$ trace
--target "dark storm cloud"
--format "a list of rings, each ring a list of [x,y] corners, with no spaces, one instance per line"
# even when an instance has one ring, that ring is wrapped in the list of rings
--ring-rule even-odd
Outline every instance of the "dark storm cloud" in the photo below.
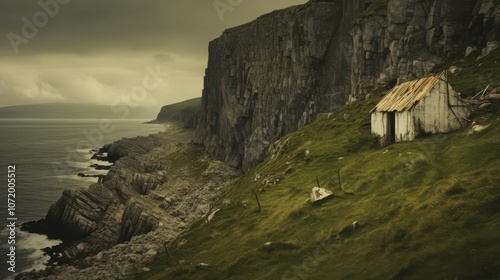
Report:
[[[177,1],[173,3],[165,3],[166,1],[119,1],[115,0],[105,1],[90,0],[82,1],[73,0],[64,5],[60,5],[59,11],[44,27],[40,28],[39,32],[24,49],[29,52],[68,52],[75,53],[100,52],[108,50],[122,50],[126,49],[141,50],[159,49],[169,42],[166,38],[171,37],[170,42],[175,43],[187,39],[198,41],[199,36],[187,37],[185,33],[196,32],[196,29],[186,28],[180,20],[178,13],[174,12],[184,5]],[[34,24],[33,15],[37,12],[43,10],[37,1],[3,1],[0,8],[1,18],[3,18],[0,34],[7,34],[11,32],[22,36],[22,27],[26,24],[20,19],[24,17]],[[12,49],[8,43],[1,46],[3,51]],[[200,8],[196,6],[188,10],[199,12]],[[42,1],[46,4],[50,1]]]
[[[251,20],[263,13],[306,1],[283,1],[249,0],[243,1],[231,11],[224,12],[224,20],[221,21],[211,0],[178,0],[174,1],[156,0],[141,1],[121,0],[72,0],[65,4],[60,4],[55,0],[41,0],[45,5],[50,7],[49,3],[58,3],[59,11],[54,17],[50,17],[47,25],[39,29],[39,34],[25,46],[21,45],[20,49],[30,53],[47,52],[63,52],[80,53],[125,50],[143,51],[154,50],[170,51],[174,50],[195,52],[206,49],[207,42],[220,34],[223,29]],[[24,16],[33,23],[33,14],[44,10],[38,1],[9,1],[3,0],[0,4],[0,16],[1,20],[0,34],[16,33],[22,36],[22,28],[24,24],[21,20]],[[12,51],[9,41],[3,36],[2,52]],[[228,3],[228,0],[219,0],[223,3]]]
[[[112,96],[124,93],[134,85],[131,81],[139,81],[146,65],[162,64],[173,76],[169,82],[151,94],[150,102],[160,105],[200,95],[203,72],[206,63],[208,42],[221,34],[224,29],[250,21],[267,12],[306,2],[306,0],[217,0],[231,9],[221,15],[214,9],[214,0],[148,0],[144,1],[120,0],[40,0],[34,1],[0,0],[0,89],[1,105],[25,103],[62,101],[69,102],[86,100],[98,102],[109,102]],[[85,88],[107,94],[107,98],[100,98],[94,93],[82,99],[80,89],[71,87]]]

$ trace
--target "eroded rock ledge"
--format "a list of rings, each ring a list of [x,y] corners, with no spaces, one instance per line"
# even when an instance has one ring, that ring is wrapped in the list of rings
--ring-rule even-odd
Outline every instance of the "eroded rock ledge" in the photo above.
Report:
[[[221,161],[215,160],[205,154],[202,148],[190,143],[194,131],[173,126],[166,132],[150,136],[119,140],[110,146],[109,150],[122,155],[108,173],[103,183],[96,183],[85,189],[74,191],[65,191],[62,196],[50,209],[44,221],[38,221],[40,228],[52,229],[46,233],[66,239],[64,245],[54,249],[51,253],[56,253],[52,260],[60,263],[43,271],[20,274],[17,279],[119,279],[142,271],[144,263],[150,261],[167,250],[170,243],[195,222],[209,213],[211,204],[218,198],[226,186],[240,174]]]

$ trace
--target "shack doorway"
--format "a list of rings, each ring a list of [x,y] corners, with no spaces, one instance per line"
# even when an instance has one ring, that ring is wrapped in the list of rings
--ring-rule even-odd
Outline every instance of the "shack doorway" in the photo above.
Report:
[[[388,130],[387,132],[389,143],[395,143],[396,141],[396,116],[395,112],[388,112],[388,126],[387,124]]]

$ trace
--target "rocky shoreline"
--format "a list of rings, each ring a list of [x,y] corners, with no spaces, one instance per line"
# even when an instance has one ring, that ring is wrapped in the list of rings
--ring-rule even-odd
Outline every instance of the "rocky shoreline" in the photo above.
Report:
[[[115,162],[101,183],[91,184],[89,188],[72,191],[66,190],[59,200],[50,207],[45,219],[32,223],[24,229],[34,232],[42,232],[53,238],[63,239],[63,244],[47,250],[52,259],[49,267],[42,271],[34,271],[18,275],[15,279],[124,279],[130,276],[147,270],[145,264],[167,251],[170,244],[197,221],[211,213],[211,206],[220,196],[231,182],[239,176],[239,172],[233,169],[226,164],[207,155],[202,148],[191,143],[194,135],[194,130],[171,125],[168,131],[146,137],[123,139],[105,147],[109,159]]]

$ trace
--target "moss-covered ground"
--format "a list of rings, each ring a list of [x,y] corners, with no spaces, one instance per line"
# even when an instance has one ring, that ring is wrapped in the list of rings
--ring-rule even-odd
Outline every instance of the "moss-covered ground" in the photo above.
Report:
[[[455,90],[461,93],[463,97],[471,97],[488,86],[492,89],[500,87],[500,48],[498,48],[489,55],[483,58],[477,59],[481,52],[477,51],[472,53],[467,57],[460,56],[458,59],[450,60],[446,63],[438,66],[435,70],[440,72],[448,69],[452,66],[456,66],[462,69],[458,75],[449,74],[449,80]]]
[[[283,138],[275,146],[274,152],[261,164],[245,174],[235,183],[214,209],[220,208],[209,224],[204,220],[198,223],[172,246],[168,254],[148,265],[150,272],[138,275],[136,279],[500,279],[500,121],[498,112],[477,115],[476,121],[490,127],[481,133],[469,135],[468,129],[444,135],[424,136],[413,142],[406,142],[380,147],[370,133],[370,111],[380,98],[379,93],[368,100],[358,101],[333,114],[323,116],[313,123]],[[321,186],[334,192],[334,197],[318,205],[312,205],[308,200],[311,189],[317,185],[316,176]],[[263,210],[257,211],[256,192]],[[208,267],[196,267],[200,263],[207,263]],[[351,225],[356,221],[360,224],[356,229]],[[346,121],[343,117],[345,112],[350,116]]]

